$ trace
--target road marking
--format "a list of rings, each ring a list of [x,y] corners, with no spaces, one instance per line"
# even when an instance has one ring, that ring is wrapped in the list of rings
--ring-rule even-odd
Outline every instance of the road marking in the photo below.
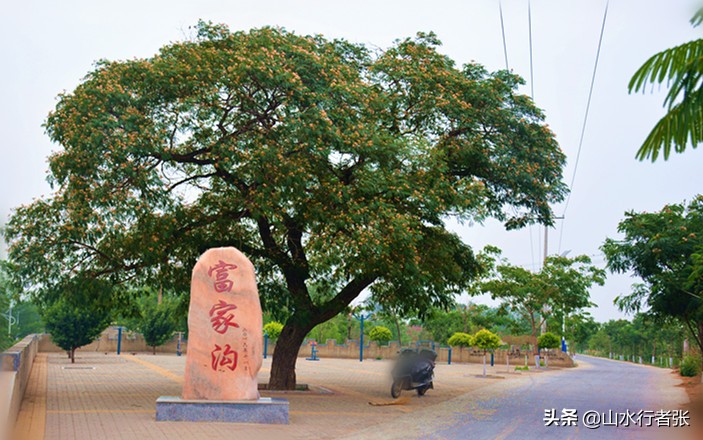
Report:
[[[125,356],[124,358],[141,365],[157,373],[162,376],[182,385],[184,381],[182,376],[177,375],[170,371],[152,363],[141,359],[135,356]]]
[[[524,420],[521,418],[516,418],[511,424],[498,434],[495,438],[497,440],[503,440],[506,438],[516,430]]]
[[[15,437],[27,440],[43,440],[45,435],[46,419],[47,369],[47,356],[44,352],[36,355],[28,383],[15,426]]]

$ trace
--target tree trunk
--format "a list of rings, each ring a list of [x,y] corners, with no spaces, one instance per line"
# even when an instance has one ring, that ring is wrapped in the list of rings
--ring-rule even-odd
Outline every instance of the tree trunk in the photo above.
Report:
[[[394,319],[398,336],[399,348],[402,347],[402,340],[399,322],[397,315],[394,315]]]
[[[351,313],[347,315],[347,338],[345,339],[349,340],[353,338],[351,336],[352,334],[352,317]]]
[[[153,347],[152,345],[153,353],[151,354],[155,355],[156,353],[156,345],[154,345]]]
[[[698,323],[698,333],[696,336],[697,343],[702,354],[703,354],[703,321]],[[703,383],[703,373],[701,373],[701,383]],[[701,368],[703,371],[703,359],[702,362],[702,368]]]
[[[75,363],[75,352],[76,348],[74,347],[73,347],[70,352],[71,364]]]
[[[314,326],[311,321],[301,322],[292,315],[285,324],[277,341],[272,361],[270,377],[268,386],[270,390],[294,390],[296,386],[296,380],[295,367],[300,347],[305,337]]]

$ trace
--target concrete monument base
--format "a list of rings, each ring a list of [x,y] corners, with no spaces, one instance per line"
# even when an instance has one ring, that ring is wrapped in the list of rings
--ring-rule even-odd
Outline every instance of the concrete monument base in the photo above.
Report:
[[[289,416],[289,402],[284,399],[260,398],[256,400],[236,400],[228,401],[206,400],[184,400],[180,397],[170,396],[162,396],[156,400],[156,421],[218,422],[241,423],[288,424]]]

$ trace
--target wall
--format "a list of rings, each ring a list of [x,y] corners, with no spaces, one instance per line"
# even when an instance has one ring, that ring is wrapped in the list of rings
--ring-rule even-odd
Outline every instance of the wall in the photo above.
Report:
[[[93,342],[76,350],[76,353],[85,352],[93,352],[116,353],[118,340],[118,327],[110,327],[102,333],[100,337]],[[142,335],[134,332],[124,331],[122,335],[121,350],[122,353],[140,352],[152,352],[152,348],[147,346]],[[39,352],[62,352],[64,351],[53,343],[49,334],[40,335],[39,342]],[[170,341],[163,345],[156,348],[156,353],[176,353],[178,346],[178,338],[175,334]],[[187,341],[182,339],[181,346],[181,352],[186,354],[187,346]]]
[[[27,385],[36,353],[38,352],[39,338],[35,335],[29,335],[9,349],[0,354],[0,386],[0,422],[0,436],[9,434],[5,431],[14,426]]]
[[[328,340],[326,344],[316,344],[317,356],[321,358],[359,358],[359,346],[358,341],[349,341],[345,344],[337,344],[335,340]],[[397,342],[391,342],[387,345],[379,345],[374,342],[364,346],[364,359],[395,359],[399,351],[399,346]],[[522,352],[519,348],[509,350],[496,350],[494,354],[494,364],[506,365],[506,356],[510,356],[510,365],[524,365],[526,353],[528,357],[528,362],[531,367],[535,364],[534,356],[530,353]],[[478,349],[454,347],[451,351],[452,363],[483,363],[483,353]],[[573,367],[574,363],[571,357],[560,351],[552,351],[549,355],[548,362],[549,366]],[[449,347],[434,347],[438,355],[436,363],[448,363]],[[311,341],[307,341],[299,350],[299,357],[311,357]],[[273,352],[271,345],[269,345],[269,355]],[[490,354],[488,354],[487,360],[490,360]]]
[[[329,340],[324,344],[316,344],[318,357],[359,359],[359,346],[358,341],[350,340],[345,344],[337,344],[335,340]],[[110,327],[94,342],[77,350],[77,353],[84,352],[93,352],[116,353],[117,349],[117,327]],[[391,342],[387,345],[379,345],[374,342],[364,345],[364,359],[394,359],[399,351],[399,346],[397,342]],[[131,332],[124,332],[121,347],[122,353],[139,352],[151,352],[152,348],[147,346],[141,335]],[[483,363],[483,356],[480,351],[468,348],[461,349],[457,347],[452,350],[452,362]],[[573,362],[570,357],[560,352],[554,352],[549,358],[549,365],[554,366],[574,366]],[[39,352],[59,352],[63,351],[51,342],[50,335],[42,335],[39,342]],[[518,347],[510,351],[510,365],[524,365],[524,354]],[[156,353],[175,353],[177,348],[177,338],[175,335],[168,343],[156,349]],[[447,347],[435,347],[438,354],[437,362],[447,363],[450,350]],[[298,357],[311,357],[311,340],[306,340],[299,350]],[[494,355],[494,363],[506,364],[507,350],[497,350]],[[268,347],[268,356],[272,355],[275,349],[275,343],[269,342]],[[185,354],[187,350],[187,341],[183,340],[181,344],[181,352]],[[528,355],[529,365],[534,365],[534,356]]]

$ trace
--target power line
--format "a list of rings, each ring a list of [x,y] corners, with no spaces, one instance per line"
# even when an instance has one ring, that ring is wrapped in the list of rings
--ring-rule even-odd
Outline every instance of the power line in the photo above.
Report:
[[[531,7],[531,2],[532,1],[528,0],[528,16],[529,38],[529,45],[530,67],[530,75],[531,97],[534,102],[534,86],[533,63],[533,55],[532,32]]]
[[[507,51],[507,47],[505,33],[503,14],[502,6],[502,2],[500,0],[499,2],[499,7],[500,17],[501,29],[503,46],[505,62],[506,70],[509,70],[508,56]]]
[[[506,70],[509,70],[509,65],[507,47],[507,43],[505,33],[505,29],[503,12],[502,7],[502,2],[503,1],[499,0],[499,14],[501,27],[501,31],[503,47],[505,64]],[[530,240],[530,253],[532,264],[532,270],[535,270],[534,242],[533,237],[533,225],[530,224],[528,228],[529,228]]]
[[[567,197],[562,216],[564,217],[569,205],[570,199],[573,192],[574,184],[582,149],[585,132],[592,96],[602,43],[607,16],[608,11],[609,1],[607,1],[604,12],[597,50],[590,86],[580,137],[574,169]],[[564,226],[564,222],[562,222],[560,231],[559,246],[558,248],[560,251],[562,242]]]

